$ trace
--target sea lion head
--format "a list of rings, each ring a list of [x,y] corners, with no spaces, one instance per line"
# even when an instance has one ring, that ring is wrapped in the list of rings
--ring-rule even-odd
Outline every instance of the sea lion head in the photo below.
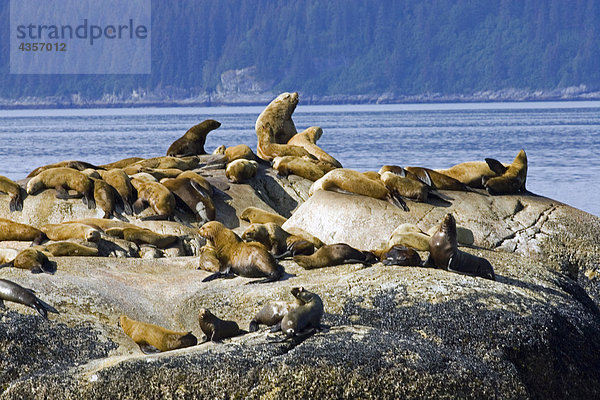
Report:
[[[308,140],[314,144],[319,140],[322,135],[323,131],[321,127],[315,126],[306,129],[306,137]]]
[[[263,224],[251,224],[244,232],[242,235],[242,239],[247,242],[251,242],[253,241],[262,243],[268,240],[269,234],[266,228]]]
[[[450,237],[451,238],[456,238],[457,234],[456,227],[456,223],[455,219],[452,214],[448,213],[449,214],[446,214],[440,225],[439,231],[444,233]]]
[[[85,234],[85,239],[88,241],[93,242],[97,242],[100,240],[101,236],[99,231],[95,229],[91,228]]]
[[[214,241],[214,239],[224,227],[224,225],[217,221],[211,221],[206,223],[198,230],[198,234],[202,237],[208,240]]]
[[[41,179],[38,175],[28,181],[26,190],[28,194],[35,194],[37,193],[45,187],[44,184]]]

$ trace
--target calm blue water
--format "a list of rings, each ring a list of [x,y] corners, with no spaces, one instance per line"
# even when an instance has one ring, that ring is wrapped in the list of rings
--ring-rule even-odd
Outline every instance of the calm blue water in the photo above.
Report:
[[[324,133],[318,144],[335,157],[346,167],[361,170],[376,170],[385,164],[446,168],[457,163],[493,157],[503,162],[511,162],[522,147],[527,152],[529,164],[527,186],[533,192],[565,202],[599,216],[600,214],[600,102],[558,102],[554,103],[446,104],[416,105],[298,106],[293,116],[298,130],[315,125],[323,127]],[[0,174],[15,179],[22,179],[37,166],[69,159],[76,159],[101,164],[132,156],[149,157],[164,155],[168,146],[191,126],[207,118],[217,119],[223,126],[209,134],[205,148],[209,152],[223,143],[228,146],[244,143],[256,149],[255,120],[264,107],[216,107],[212,108],[173,108],[0,111]]]

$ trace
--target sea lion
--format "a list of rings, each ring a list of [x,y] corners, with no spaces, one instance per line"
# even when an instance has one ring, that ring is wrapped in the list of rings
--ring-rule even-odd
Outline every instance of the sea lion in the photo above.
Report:
[[[465,227],[460,226],[456,224],[457,241],[459,245],[463,245],[470,246],[474,244],[474,236],[473,231]],[[436,225],[434,225],[427,230],[426,235],[432,236],[436,233],[439,228],[440,223]]]
[[[486,259],[462,251],[458,249],[457,240],[456,225],[455,218],[448,212],[442,221],[436,233],[431,236],[429,243],[430,251],[430,255],[425,265],[443,269],[464,274],[482,277],[488,279],[495,280],[495,276],[492,265]]]
[[[112,169],[107,171],[98,171],[104,181],[115,189],[120,196],[123,202],[124,212],[128,215],[133,215],[132,205],[135,200],[136,192],[128,175],[122,169]]]
[[[147,159],[143,159],[124,168],[124,171],[128,173],[129,168],[135,169],[139,168],[162,169],[176,169],[184,171],[196,168],[200,163],[198,156],[192,155],[194,156],[182,157],[159,156]]]
[[[222,154],[226,155],[228,163],[240,159],[245,159],[255,161],[257,160],[257,156],[254,153],[250,147],[244,144],[237,145],[225,148]]]
[[[325,170],[315,163],[308,159],[302,157],[286,156],[284,157],[275,157],[273,160],[273,168],[278,171],[278,174],[282,176],[287,176],[291,174],[299,176],[314,182],[324,176],[330,170]]]
[[[252,283],[260,283],[276,281],[280,279],[284,272],[283,268],[279,265],[271,254],[260,243],[247,243],[242,241],[238,235],[218,221],[212,221],[203,225],[198,231],[199,235],[212,242],[216,251],[216,256],[220,263],[221,267],[220,271],[211,275],[202,281],[208,281],[219,278],[237,275],[250,278],[265,277],[264,279],[251,282]]]
[[[309,196],[311,196],[318,190],[327,190],[336,191],[344,193],[350,193],[372,197],[377,199],[386,200],[395,205],[405,210],[409,210],[402,198],[390,192],[381,180],[372,179],[366,176],[362,173],[354,170],[342,168],[337,168],[327,173],[321,178],[314,182],[309,191]]]
[[[44,245],[43,249],[51,254],[56,257],[71,256],[98,256],[98,248],[88,246],[74,242],[68,241],[60,241]]]
[[[173,245],[179,241],[179,237],[174,235],[167,235],[156,233],[149,229],[138,227],[135,228],[130,227],[123,229],[123,239],[138,244],[136,245],[149,244],[161,249],[164,249]]]
[[[248,207],[244,209],[239,217],[241,219],[247,221],[251,223],[264,223],[273,222],[281,226],[287,221],[287,218],[277,214],[266,211],[256,207]]]
[[[98,167],[102,168],[106,170],[117,169],[121,169],[140,161],[145,159],[138,157],[130,157],[121,160],[106,164],[101,165]]]
[[[319,160],[329,164],[335,168],[342,168],[342,164],[340,162],[316,145],[317,140],[320,138],[323,132],[321,128],[317,126],[313,126],[308,128],[305,130],[294,135],[287,143],[289,145],[294,145],[302,147]]]
[[[131,180],[136,179],[145,182],[158,182],[158,179],[157,179],[152,175],[146,172],[140,172],[129,176]]]
[[[53,188],[57,190],[56,197],[60,199],[78,198],[82,198],[83,202],[91,209],[95,208],[95,203],[93,193],[93,185],[91,179],[79,171],[71,168],[63,167],[58,167],[45,170],[41,172],[27,182],[27,194],[34,195],[39,192],[48,188]],[[76,192],[76,195],[70,195],[67,190],[72,190]]]
[[[282,318],[296,305],[281,301],[270,301],[263,306],[250,322],[249,329],[250,332],[254,332],[258,330],[260,325],[274,326],[281,322]]]
[[[249,180],[255,176],[258,170],[258,163],[255,161],[244,159],[238,159],[227,164],[226,171],[226,175],[229,181],[233,183],[244,183]]]
[[[69,160],[42,166],[35,169],[27,175],[27,178],[32,178],[38,175],[45,170],[62,167],[69,168],[81,171],[88,169],[100,169],[101,167],[82,161],[72,160]]]
[[[191,332],[178,332],[170,330],[160,326],[131,319],[124,315],[121,315],[119,321],[121,327],[126,334],[132,338],[134,342],[138,345],[143,353],[148,354],[178,349],[197,345],[197,339]]]
[[[178,177],[183,171],[179,169],[175,168],[150,168],[138,165],[127,167],[124,171],[128,174],[132,176],[136,176],[138,174],[145,173],[150,175],[154,177],[158,181],[163,179],[174,178]]]
[[[4,218],[0,218],[0,241],[31,241],[35,244],[39,244],[47,239],[46,235],[40,230],[29,225],[18,223]]]
[[[93,242],[97,242],[100,240],[101,234],[100,230],[84,223],[66,222],[67,223],[55,224],[47,224],[40,227],[40,230],[45,233],[50,240],[59,241],[73,239],[78,239]]]
[[[180,138],[171,144],[167,151],[166,155],[173,157],[183,157],[191,155],[197,155],[206,154],[204,147],[207,134],[213,130],[220,127],[221,123],[215,120],[210,119],[202,122],[192,127]]]
[[[205,191],[208,196],[213,196],[213,188],[209,181],[203,176],[195,172],[191,171],[185,171],[180,174],[177,178],[188,178],[197,183]]]
[[[525,187],[527,174],[527,157],[525,152],[522,148],[515,158],[512,164],[507,167],[495,159],[487,158],[485,160],[490,168],[500,176],[493,177],[482,177],[482,183],[486,190],[491,194],[512,194],[520,192],[527,192]]]
[[[208,341],[218,342],[224,339],[244,334],[249,332],[240,329],[238,325],[235,321],[223,320],[218,318],[207,309],[200,308],[198,318],[200,327],[202,331],[206,336]]]
[[[307,337],[316,331],[322,329],[321,321],[324,311],[323,303],[320,297],[316,294],[307,290],[302,287],[291,288],[291,292],[297,301],[297,305],[291,309],[282,319],[280,323],[271,330],[273,332],[279,329],[285,334],[287,338],[291,338],[297,336]]]
[[[378,250],[373,252],[384,265],[414,266],[422,266],[422,261],[415,249],[399,245],[395,245],[383,250]]]
[[[215,149],[212,154],[215,155],[225,155],[226,150],[226,146],[224,145],[222,145],[216,148]]]
[[[184,177],[180,177],[172,179],[165,179],[160,183],[172,192],[180,209],[189,210],[193,215],[195,222],[207,222],[216,218],[216,209],[212,199],[205,189],[194,180]]]
[[[157,182],[145,182],[137,179],[133,179],[132,184],[136,189],[138,193],[138,199],[134,202],[133,207],[136,214],[140,213],[149,205],[156,214],[155,216],[142,218],[143,219],[168,219],[172,217],[176,206],[176,199],[169,189]]]
[[[30,272],[36,274],[44,272],[52,274],[56,271],[56,263],[50,261],[45,253],[37,246],[27,248],[19,252],[13,260],[1,265],[0,268],[9,267],[30,270]]]
[[[369,265],[377,262],[375,255],[367,251],[361,251],[343,243],[336,243],[338,244],[325,245],[319,249],[312,255],[299,255],[293,257],[293,261],[305,269],[313,269],[339,265],[344,264],[348,264],[359,263]]]
[[[135,228],[138,226],[133,224],[119,220],[110,220],[98,218],[85,218],[77,220],[63,222],[63,224],[71,224],[86,225],[95,229],[100,232],[105,231],[108,235],[110,229],[118,229],[122,230],[129,227]]]
[[[307,150],[302,147],[293,145],[274,143],[274,132],[270,125],[266,125],[257,130],[257,135],[259,139],[257,146],[257,156],[263,160],[271,162],[276,157],[290,156],[305,157],[316,160],[316,158],[310,154]]]
[[[491,170],[489,166],[486,162],[478,161],[471,161],[458,164],[448,169],[438,169],[437,172],[455,179],[472,188],[477,188],[482,189],[483,187],[482,179],[485,177],[493,177],[498,175],[495,172]]]
[[[112,216],[119,217],[116,210],[116,205],[119,204],[122,208],[123,202],[120,196],[114,188],[106,182],[101,179],[92,178],[93,186],[94,199],[97,207],[104,211],[103,219],[110,219]]]
[[[221,265],[217,256],[215,246],[208,242],[200,248],[199,267],[196,269],[212,272],[217,272],[221,269]]]
[[[468,187],[463,183],[455,179],[434,170],[428,168],[418,167],[405,167],[405,170],[414,175],[423,182],[430,181],[429,185],[437,189],[441,190],[464,191],[470,191]]]
[[[55,308],[41,300],[37,297],[32,289],[25,288],[14,282],[4,279],[0,279],[0,308],[5,309],[4,301],[9,301],[25,305],[34,309],[45,319],[47,319],[47,313],[50,312],[60,314]]]
[[[391,193],[396,196],[401,196],[415,201],[426,202],[429,194],[429,187],[425,184],[419,181],[404,177],[398,175],[390,172],[384,172],[380,178],[390,192]]]
[[[291,117],[299,101],[299,97],[297,92],[290,93],[284,92],[271,101],[258,117],[255,124],[255,129],[257,133],[259,144],[261,141],[261,137],[259,133],[266,125],[270,126],[272,130],[270,141],[271,143],[286,144],[297,132],[293,121]],[[263,158],[259,151],[258,156]]]
[[[290,234],[277,224],[272,222],[264,224],[252,224],[242,233],[242,239],[248,242],[257,242],[262,244],[277,258],[282,258],[286,256],[305,255],[309,255],[314,253],[314,245],[310,242],[299,237]]]
[[[23,194],[24,190],[15,182],[4,176],[0,176],[0,193],[5,193],[10,196],[9,208],[10,212],[22,211],[23,205]]]
[[[313,244],[315,248],[316,249],[321,247],[325,245],[320,239],[314,236],[306,231],[302,229],[297,227],[290,226],[285,228],[285,231],[293,235],[301,238]]]

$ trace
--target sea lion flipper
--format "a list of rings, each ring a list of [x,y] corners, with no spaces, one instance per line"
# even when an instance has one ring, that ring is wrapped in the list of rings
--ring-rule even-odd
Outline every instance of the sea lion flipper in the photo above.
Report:
[[[492,171],[499,175],[501,175],[505,173],[507,169],[501,162],[495,159],[491,158],[485,158],[485,160],[489,167]]]
[[[135,213],[136,214],[140,214],[144,209],[148,207],[148,203],[142,199],[137,198],[139,199],[133,203],[133,210]]]
[[[394,195],[390,194],[388,196],[388,201],[392,204],[396,205],[397,207],[401,208],[405,211],[410,211],[406,203],[402,197],[398,195]]]
[[[60,314],[59,311],[54,308],[54,307],[38,298],[37,297],[37,302],[41,308],[43,308],[45,311],[57,314]]]
[[[294,255],[292,250],[287,249],[284,253],[278,255],[274,255],[274,257],[276,260],[280,260],[286,258],[286,257],[290,257]]]
[[[195,181],[194,180],[190,180],[190,185],[203,196],[206,197],[210,197],[209,193],[199,184]]]
[[[10,198],[9,209],[11,213],[17,211],[22,211],[22,206],[23,204],[20,195],[17,195]]]
[[[430,187],[434,187],[432,180],[428,172],[429,171],[423,170],[423,175],[425,176],[419,176],[419,180],[425,184]]]
[[[207,282],[218,279],[227,279],[234,278],[236,275],[232,273],[228,272],[227,273],[219,272],[215,272],[202,280],[202,282]]]
[[[154,354],[162,352],[157,348],[151,345],[144,343],[138,344],[139,346],[141,351],[145,354]]]

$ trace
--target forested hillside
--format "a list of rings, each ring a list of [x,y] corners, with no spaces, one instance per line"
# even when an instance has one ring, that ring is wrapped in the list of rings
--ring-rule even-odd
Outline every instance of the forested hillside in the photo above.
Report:
[[[466,94],[478,91],[511,88],[542,90],[584,85],[591,90],[600,89],[600,3],[596,0],[426,0],[375,1],[371,0],[297,0],[293,1],[253,0],[218,0],[152,1],[152,73],[148,75],[9,75],[9,1],[2,0],[0,12],[2,16],[0,50],[1,57],[0,98],[19,98],[30,96],[69,96],[76,94],[89,98],[99,98],[106,94],[128,97],[135,90],[189,97],[204,93],[295,90],[313,95],[392,93],[398,95],[416,95],[425,93]]]

